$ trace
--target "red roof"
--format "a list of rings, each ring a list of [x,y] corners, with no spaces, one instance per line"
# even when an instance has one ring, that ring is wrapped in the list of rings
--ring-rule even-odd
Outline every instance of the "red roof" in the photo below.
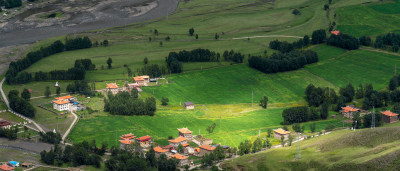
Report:
[[[191,134],[192,132],[187,128],[183,128],[179,129],[178,127],[178,131],[183,134]]]
[[[183,137],[180,137],[170,140],[167,141],[174,143],[179,143],[186,140],[187,139]]]
[[[14,170],[14,168],[7,165],[8,164],[4,164],[0,166],[0,170],[9,171]]]
[[[331,31],[332,34],[337,36],[340,35],[340,31],[338,30],[334,30],[336,31]]]
[[[128,134],[123,135],[122,134],[121,139],[133,139],[137,136],[134,136],[134,134],[130,133]]]
[[[187,159],[189,157],[181,155],[177,153],[177,154],[172,155],[171,157],[181,160]]]
[[[151,140],[151,137],[148,135],[145,136],[137,138],[135,138],[139,141],[147,141]]]
[[[108,83],[106,88],[109,89],[117,89],[118,87],[116,83],[110,83],[109,85]]]
[[[65,96],[54,98],[58,100],[63,100],[73,98],[73,96],[69,95]]]
[[[216,147],[213,147],[209,145],[203,145],[198,147],[206,150],[211,151],[215,150]]]
[[[347,113],[350,112],[355,112],[359,110],[359,109],[348,106],[344,107],[342,107],[343,111]]]
[[[169,151],[168,149],[164,149],[159,146],[153,148],[154,150],[155,151],[161,153],[163,153]]]
[[[120,142],[127,145],[132,144],[135,142],[127,139],[123,139],[125,140],[119,140]]]
[[[188,145],[190,144],[186,143],[181,146],[185,147],[190,146]]]
[[[389,110],[386,111],[380,113],[382,113],[382,114],[390,117],[394,116],[398,116],[399,114],[394,113]]]
[[[71,102],[67,101],[59,99],[60,100],[56,100],[52,102],[58,104],[60,105],[69,103]]]
[[[3,126],[7,126],[11,124],[11,123],[3,119],[0,119],[0,127]]]

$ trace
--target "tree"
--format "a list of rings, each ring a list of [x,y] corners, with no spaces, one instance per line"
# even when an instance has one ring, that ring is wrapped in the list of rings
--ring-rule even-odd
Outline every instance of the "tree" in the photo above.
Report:
[[[169,99],[164,97],[163,97],[161,101],[163,106],[167,106],[169,101]]]
[[[324,10],[329,10],[329,5],[327,4],[324,5]]]
[[[360,113],[358,112],[353,112],[353,116],[352,121],[353,119],[352,127],[355,128],[359,129],[362,123],[361,124],[361,120]]]
[[[301,128],[300,124],[296,123],[292,125],[292,129],[296,132],[301,132]]]
[[[148,64],[148,58],[146,56],[144,59],[144,63],[145,65]]]
[[[155,28],[154,33],[157,37],[158,35],[159,34],[157,29],[156,30]]]
[[[294,9],[292,12],[292,14],[297,15],[301,15],[301,13],[298,9]]]
[[[167,41],[170,41],[171,37],[170,39],[170,36],[168,36],[164,39]]]
[[[333,3],[332,2],[332,0],[329,0],[329,4]]]
[[[160,48],[161,47],[163,46],[163,42],[161,40],[159,43]]]
[[[270,137],[271,139],[271,137],[273,134],[273,130],[269,128],[267,131],[269,139]]]
[[[193,36],[194,32],[195,32],[194,29],[195,28],[190,28],[189,31],[189,35],[192,36]]]
[[[329,114],[328,107],[330,106],[326,103],[325,103],[321,106],[321,110],[320,113],[321,119],[327,119]]]
[[[289,144],[287,145],[291,146],[294,138],[293,137],[290,133],[288,137],[288,142]]]
[[[44,94],[46,98],[49,98],[51,94],[50,88],[51,87],[47,86],[46,87]]]
[[[104,40],[102,44],[104,45],[102,46],[106,46],[105,47],[109,45],[109,41],[108,40]]]
[[[355,97],[356,99],[360,99],[364,97],[364,89],[362,85],[363,84],[360,84],[358,89],[356,90]]]
[[[400,103],[394,103],[392,106],[392,112],[396,113],[400,113]]]
[[[314,44],[318,44],[322,43],[326,41],[326,34],[325,30],[321,29],[319,30],[317,30],[312,33],[312,43]]]
[[[58,85],[58,87],[56,87],[56,94],[59,96],[61,93],[61,89]]]
[[[315,122],[311,124],[310,125],[310,129],[312,133],[314,133],[316,128],[316,123]]]
[[[398,52],[399,50],[399,45],[396,44],[392,46],[392,51],[394,52]]]
[[[303,45],[306,46],[310,44],[310,37],[307,35],[305,35],[303,39]]]
[[[285,137],[283,136],[281,136],[280,142],[283,148],[285,145]]]
[[[216,41],[217,40],[219,39],[219,36],[216,32],[214,37]]]
[[[396,89],[398,86],[398,78],[395,76],[391,78],[389,84],[389,90],[393,90],[392,91]]]
[[[261,108],[267,109],[268,102],[268,98],[269,97],[265,96],[260,100],[260,104],[259,105],[263,107]]]
[[[108,69],[111,69],[112,67],[112,58],[108,58],[107,62],[108,66]]]
[[[195,37],[196,41],[199,37],[198,34],[196,34]]]
[[[136,99],[138,98],[139,94],[138,90],[135,88],[134,87],[131,91],[131,96]]]
[[[21,92],[21,97],[26,100],[29,101],[31,97],[31,94],[28,89],[24,89],[22,93]]]

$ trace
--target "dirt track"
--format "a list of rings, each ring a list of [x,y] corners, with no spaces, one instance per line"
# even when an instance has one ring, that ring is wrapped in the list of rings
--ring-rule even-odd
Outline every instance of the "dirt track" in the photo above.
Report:
[[[123,14],[124,8],[121,6],[117,6],[127,2],[125,1],[120,4],[114,4],[109,6],[120,7],[122,12],[116,13],[114,12],[102,12],[102,15],[96,11],[98,9],[94,9],[88,16],[82,13],[80,15],[72,16],[67,21],[81,18],[79,24],[60,22],[57,24],[53,24],[49,26],[38,27],[37,25],[31,26],[27,25],[19,27],[9,27],[0,32],[0,47],[33,43],[40,40],[56,36],[104,28],[119,26],[135,23],[156,19],[164,16],[174,11],[177,7],[179,0],[151,0],[151,2],[144,0],[127,0],[134,4],[141,5],[145,2],[154,6],[151,7],[143,7],[142,9],[146,10],[146,8],[151,11],[143,12],[138,12],[133,9],[134,13],[132,15],[129,11]],[[106,4],[102,8],[103,11],[107,11],[109,8]],[[15,19],[11,19],[7,22],[11,23],[19,18],[17,17]],[[19,23],[18,21],[14,23]]]

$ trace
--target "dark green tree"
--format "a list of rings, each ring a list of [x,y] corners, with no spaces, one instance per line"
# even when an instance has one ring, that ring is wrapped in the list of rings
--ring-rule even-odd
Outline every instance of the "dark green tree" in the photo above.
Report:
[[[167,106],[169,101],[169,99],[164,97],[163,97],[161,101],[163,106]]]
[[[22,93],[21,92],[21,97],[26,100],[29,101],[31,97],[31,94],[28,89],[24,89]]]
[[[46,86],[44,94],[46,98],[49,98],[51,94],[50,87],[48,86]]]
[[[112,67],[112,62],[113,62],[111,58],[108,58],[107,62],[108,68],[109,69],[113,68]]]
[[[61,89],[58,85],[58,87],[56,87],[56,94],[59,95],[61,94]]]
[[[148,64],[148,58],[146,56],[144,59],[144,63],[145,65]]]
[[[189,31],[189,35],[192,36],[193,36],[194,32],[195,32],[194,29],[195,28],[190,28]]]
[[[269,97],[265,96],[260,100],[260,104],[259,104],[262,108],[267,109],[268,103],[268,98]]]

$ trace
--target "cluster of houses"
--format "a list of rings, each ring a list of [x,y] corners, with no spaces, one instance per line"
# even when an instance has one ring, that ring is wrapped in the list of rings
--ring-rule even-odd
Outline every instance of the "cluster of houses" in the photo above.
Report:
[[[31,163],[22,163],[20,166],[20,163],[16,161],[10,161],[10,162],[2,164],[1,166],[0,164],[0,171],[14,171],[16,168],[21,166],[25,168],[29,168],[33,166],[33,164]]]
[[[360,116],[363,116],[367,114],[370,114],[371,112],[364,110],[360,108],[358,108],[353,105],[349,105],[341,108],[343,109],[339,112],[344,116],[342,117],[352,119],[353,117],[353,113],[358,112],[360,113]],[[382,116],[382,119],[384,123],[394,123],[398,121],[399,121],[399,114],[391,112],[390,110],[386,110],[381,112]]]
[[[149,83],[152,82],[157,82],[157,79],[155,78],[151,78],[147,75],[142,75],[144,76],[139,76],[133,77],[134,83],[130,83],[125,85],[125,86],[120,87],[115,83],[111,83],[107,84],[106,91],[107,92],[111,92],[112,94],[116,94],[119,92],[123,91],[127,91],[129,92],[133,90],[131,89],[136,89],[139,91],[137,92],[142,92],[141,86],[149,86]]]
[[[212,145],[212,139],[206,139],[199,135],[193,136],[191,131],[187,128],[178,128],[179,135],[177,138],[169,140],[169,144],[165,146],[156,146],[152,149],[155,151],[156,157],[158,157],[162,154],[164,154],[169,158],[176,158],[179,162],[179,166],[189,165],[193,163],[189,160],[189,156],[196,156],[200,157],[210,153],[216,149],[217,145]],[[120,149],[127,149],[128,145],[138,143],[144,151],[148,151],[150,147],[154,144],[151,140],[151,137],[148,135],[141,137],[137,138],[131,133],[120,136]],[[179,153],[177,148],[181,145],[183,148],[183,152]],[[188,142],[192,142],[198,145],[198,147],[192,147]],[[228,146],[222,146],[226,149],[231,148]]]

